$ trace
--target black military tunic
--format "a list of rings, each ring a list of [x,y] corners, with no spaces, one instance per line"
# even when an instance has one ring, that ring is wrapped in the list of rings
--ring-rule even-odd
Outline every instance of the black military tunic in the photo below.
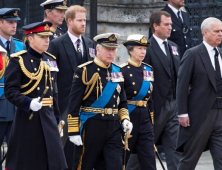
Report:
[[[94,168],[94,166],[100,155],[103,155],[106,163],[106,170],[122,170],[122,147],[123,147],[121,139],[121,126],[120,122],[125,119],[129,119],[126,98],[123,83],[123,79],[121,71],[119,67],[113,64],[107,67],[96,57],[94,61],[90,61],[82,65],[78,66],[79,67],[76,71],[74,78],[70,95],[70,101],[68,109],[68,126],[69,136],[76,135],[80,134],[78,126],[82,125],[83,121],[82,112],[79,113],[80,107],[84,108],[93,106],[96,108],[106,109],[107,113],[102,114],[100,113],[88,118],[85,122],[83,126],[82,133],[83,147],[84,149],[81,156],[78,167],[84,170],[90,170]],[[87,88],[83,80],[89,81],[94,80],[96,83],[94,87],[85,100],[82,99],[88,94],[84,92]],[[99,101],[100,97],[104,97],[105,100],[100,103],[104,103],[106,99],[108,100],[104,107],[95,107],[94,103],[96,103],[98,98]],[[108,82],[109,84],[115,79],[117,83],[115,89],[111,90],[111,88],[107,89],[106,86],[108,87]],[[119,68],[119,72],[115,74],[111,74],[113,66]],[[98,82],[95,81],[97,79],[92,78],[95,73],[99,74]],[[108,112],[113,109],[119,111],[116,113]],[[85,117],[90,116],[90,113],[85,116]],[[88,89],[89,92],[91,85]],[[120,79],[117,78],[115,78],[119,76]],[[80,147],[76,147],[77,150]]]
[[[56,119],[59,113],[57,102],[56,73],[57,69],[55,58],[48,53],[39,54],[30,47],[28,51],[22,51],[11,55],[11,59],[5,73],[5,95],[7,99],[17,107],[17,111],[12,127],[7,156],[6,161],[6,168],[13,170],[63,170],[67,167],[59,135]],[[31,121],[29,118],[31,112],[30,108],[30,104],[33,98],[36,98],[41,96],[46,86],[50,87],[44,98],[48,103],[43,104],[42,108],[38,111],[34,112],[34,116]],[[30,83],[30,79],[34,77],[37,78]]]
[[[144,72],[147,66],[151,71],[152,67],[144,63],[139,64],[134,61],[130,58],[128,62],[121,65],[124,78],[125,82],[124,83],[124,88],[126,93],[128,105],[129,109],[130,119],[133,124],[133,129],[131,134],[133,137],[129,139],[129,146],[130,152],[127,152],[126,161],[127,162],[131,153],[137,153],[138,155],[141,170],[156,170],[156,166],[154,150],[154,138],[152,122],[150,115],[150,112],[154,113],[153,112],[152,100],[150,99],[152,90],[152,85],[151,81],[153,81],[153,76],[152,71],[146,72],[147,77]],[[148,78],[146,81],[150,82],[149,87],[142,86],[144,78]],[[140,91],[142,89],[143,93],[142,95]],[[135,101],[134,99],[137,95],[137,99]],[[142,97],[138,97],[138,95]],[[137,107],[135,104],[137,103]],[[131,109],[131,105],[133,109]]]
[[[64,34],[64,31],[63,33],[62,28],[58,27],[55,29],[54,27],[50,27],[50,31],[54,34],[50,36],[49,37],[50,41],[51,41],[56,38]]]

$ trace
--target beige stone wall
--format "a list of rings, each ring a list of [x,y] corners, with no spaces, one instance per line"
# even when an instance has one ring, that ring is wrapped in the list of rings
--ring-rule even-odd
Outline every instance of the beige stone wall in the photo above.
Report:
[[[166,3],[161,0],[106,0],[98,0],[98,6],[97,19],[98,23],[97,26],[98,34],[112,32],[120,33],[121,37],[119,41],[120,45],[114,63],[120,64],[128,60],[128,54],[125,48],[121,43],[126,40],[128,35],[133,34],[142,34],[148,37],[149,23],[149,18],[152,12],[163,8]],[[90,10],[89,4],[90,0],[85,0],[84,6],[89,10]],[[87,28],[86,32],[87,32],[89,36],[89,22],[87,24]],[[87,21],[89,21],[89,15],[88,11]]]

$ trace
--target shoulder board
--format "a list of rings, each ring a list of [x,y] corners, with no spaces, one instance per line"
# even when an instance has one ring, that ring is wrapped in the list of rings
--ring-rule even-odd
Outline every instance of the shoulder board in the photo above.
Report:
[[[93,63],[93,61],[89,61],[87,62],[82,64],[77,67],[80,68],[81,68],[92,63]]]
[[[142,62],[143,64],[148,66],[152,68],[152,66],[144,62]]]
[[[124,63],[118,66],[122,68],[128,65],[128,62],[126,62]]]
[[[51,54],[46,51],[43,53],[45,53],[50,56],[54,59],[56,60],[56,57],[55,56]]]
[[[13,37],[13,41],[14,40],[22,42],[23,41]]]
[[[63,31],[62,28],[58,27],[56,28],[60,30]]]
[[[118,67],[120,67],[120,66],[112,62],[112,64]]]
[[[27,51],[26,50],[22,50],[22,51],[17,52],[10,55],[11,58],[18,57],[22,55],[23,54],[27,53]]]

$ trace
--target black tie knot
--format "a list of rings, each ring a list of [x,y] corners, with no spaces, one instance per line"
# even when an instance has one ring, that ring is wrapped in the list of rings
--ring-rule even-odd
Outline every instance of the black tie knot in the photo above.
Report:
[[[219,56],[217,55],[219,54],[217,49],[215,48],[214,47],[215,52],[215,56]]]

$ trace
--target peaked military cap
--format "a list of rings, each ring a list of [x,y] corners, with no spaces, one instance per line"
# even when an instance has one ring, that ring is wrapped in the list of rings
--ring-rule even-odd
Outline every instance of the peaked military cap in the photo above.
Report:
[[[120,37],[120,35],[116,33],[103,33],[105,34],[100,34],[94,37],[93,40],[97,42],[103,46],[106,47],[113,48],[117,48],[118,46],[117,39],[121,38]]]
[[[21,20],[18,15],[18,13],[20,10],[20,8],[0,8],[0,18],[4,19],[8,21],[14,21]]]
[[[125,42],[123,42],[124,47],[125,46],[130,45],[145,46],[149,46],[148,40],[147,39],[144,35],[138,34],[132,34],[131,36],[130,34]]]
[[[5,49],[0,45],[0,55],[3,57],[7,55],[7,53]]]
[[[44,22],[38,22],[27,25],[22,27],[23,30],[25,30],[25,34],[27,35],[35,33],[42,36],[48,36],[53,35],[50,30],[50,28],[52,25],[52,23],[48,21]]]
[[[39,5],[43,7],[45,8],[43,9],[68,9],[67,5],[66,7],[67,3],[67,0],[48,0],[46,1]]]

